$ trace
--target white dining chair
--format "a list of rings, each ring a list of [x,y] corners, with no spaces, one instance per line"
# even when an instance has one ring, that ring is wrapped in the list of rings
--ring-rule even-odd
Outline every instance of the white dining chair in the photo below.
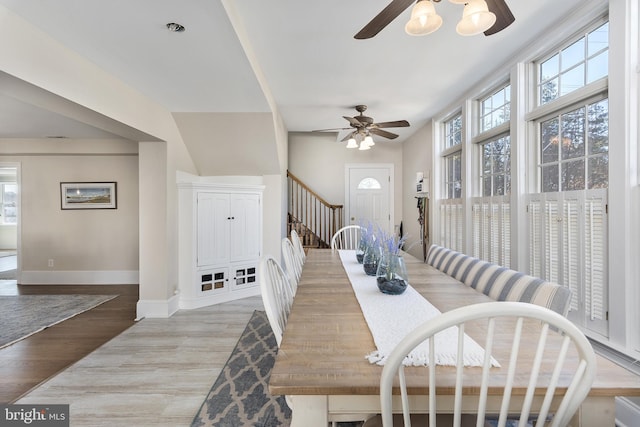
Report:
[[[288,276],[290,284],[293,290],[293,294],[295,294],[302,271],[302,266],[301,261],[297,255],[294,246],[290,240],[286,237],[281,240],[281,246],[286,272]]]
[[[262,299],[266,314],[276,339],[279,348],[293,301],[293,290],[290,284],[287,276],[276,260],[270,256],[266,256],[261,260],[260,267],[261,279],[260,284]]]
[[[594,351],[584,334],[571,322],[561,315],[547,308],[528,303],[516,302],[487,302],[463,307],[441,314],[418,327],[401,341],[388,357],[381,373],[380,390],[381,415],[373,418],[366,423],[364,427],[383,426],[403,425],[407,427],[411,425],[412,412],[422,412],[421,418],[429,417],[429,427],[436,427],[436,414],[439,425],[473,425],[477,427],[488,425],[504,426],[507,420],[516,419],[519,426],[529,425],[559,427],[567,426],[572,417],[589,392],[595,376],[596,362]],[[437,395],[438,373],[433,363],[424,369],[429,392],[428,407],[410,407],[407,390],[403,360],[418,345],[429,339],[429,360],[434,360],[435,340],[431,338],[439,332],[454,326],[458,326],[458,356],[463,353],[465,325],[471,329],[480,325],[487,328],[484,341],[485,357],[481,368],[474,368],[474,377],[481,370],[481,385],[477,402],[476,415],[462,414],[462,389],[464,385],[465,369],[462,363],[462,357],[458,357],[455,369],[455,395],[445,397]],[[510,360],[497,360],[501,364],[500,373],[491,368],[490,357],[494,343],[499,340],[510,344],[511,352]],[[522,329],[535,328],[539,333],[535,354],[519,354]],[[438,399],[452,399],[455,403],[452,418],[443,423],[436,411]],[[514,377],[528,378],[528,386],[520,404],[511,395]],[[571,381],[555,409],[550,406],[558,385],[559,375],[563,382]],[[403,414],[392,414],[392,390],[399,385]],[[501,409],[498,414],[486,414],[486,403],[491,397],[501,400]],[[576,355],[577,361],[567,362],[567,354]],[[545,360],[554,360],[553,366],[543,365],[543,353]],[[485,424],[488,415],[496,424]],[[466,411],[470,409],[469,400],[465,401]],[[495,395],[496,389],[502,390],[501,395]],[[540,389],[544,390],[544,396],[540,395]],[[513,406],[520,408],[514,412]]]
[[[333,235],[331,239],[330,246],[332,250],[340,249],[344,249],[353,250],[357,249],[360,243],[361,231],[361,227],[358,225],[348,225],[340,229]]]
[[[306,258],[306,255],[302,241],[299,235],[296,231],[297,230],[291,230],[290,237],[292,243],[300,260],[301,265],[304,265],[304,262]]]

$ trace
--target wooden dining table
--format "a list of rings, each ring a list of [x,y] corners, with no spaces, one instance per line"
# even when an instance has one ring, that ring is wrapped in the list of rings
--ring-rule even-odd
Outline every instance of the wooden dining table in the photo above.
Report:
[[[382,366],[370,363],[364,356],[376,349],[371,333],[337,251],[326,249],[311,249],[307,256],[292,308],[270,378],[269,388],[272,395],[287,395],[293,407],[292,427],[326,427],[330,417],[352,415],[356,418],[380,412],[379,385]],[[597,375],[589,394],[574,417],[572,425],[602,427],[615,425],[615,396],[640,396],[640,378],[629,371],[603,357],[597,356]],[[410,284],[442,313],[466,305],[492,301],[489,297],[463,284],[406,253],[405,258]],[[416,392],[411,398],[413,404],[426,408],[428,386],[424,379],[410,373],[412,369],[426,371],[420,367],[409,367],[407,373],[408,387]],[[439,412],[451,412],[453,405],[452,386],[438,383],[437,407]],[[466,377],[463,393],[471,402],[480,388],[480,376],[475,380],[472,374],[470,379]],[[492,354],[499,360],[507,360],[511,347],[505,344],[502,348],[496,344]],[[519,391],[527,385],[528,377],[514,383],[512,402],[517,405]],[[488,411],[499,408],[501,396],[492,396],[487,405]],[[477,341],[482,342],[482,329],[465,331]],[[436,367],[445,373],[443,381],[447,381],[446,371],[452,367]],[[472,403],[463,403],[468,412],[473,412]],[[394,404],[394,410],[402,410],[398,399]],[[494,375],[503,375],[497,367]]]

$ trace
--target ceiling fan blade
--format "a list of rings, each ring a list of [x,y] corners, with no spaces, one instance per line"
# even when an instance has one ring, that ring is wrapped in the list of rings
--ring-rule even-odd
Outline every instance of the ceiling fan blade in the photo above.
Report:
[[[496,21],[494,25],[483,33],[487,36],[492,35],[504,29],[514,22],[515,18],[507,4],[505,0],[486,0],[489,11],[493,12],[496,16]]]
[[[331,132],[331,131],[335,132],[345,130],[351,130],[352,128],[350,127],[348,128],[339,128],[323,129],[313,130],[310,132]]]
[[[395,121],[376,123],[373,126],[376,128],[383,128],[402,127],[409,127],[410,125],[408,121],[404,120],[398,120],[400,121]]]
[[[375,128],[371,128],[373,129],[369,129],[370,133],[380,136],[390,139],[394,139],[398,137],[398,135],[390,132]]]
[[[390,23],[414,2],[416,0],[394,0],[386,7],[366,25],[353,37],[356,39],[366,39],[374,37],[377,34]]]
[[[352,126],[358,128],[363,126],[363,122],[362,124],[357,118],[347,116],[343,116],[343,118],[347,120],[351,125]]]

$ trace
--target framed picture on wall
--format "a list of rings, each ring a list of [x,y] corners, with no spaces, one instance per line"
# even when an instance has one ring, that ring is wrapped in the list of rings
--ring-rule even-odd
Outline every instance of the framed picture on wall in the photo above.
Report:
[[[117,209],[117,182],[60,182],[61,200],[61,209],[65,210],[70,209]]]

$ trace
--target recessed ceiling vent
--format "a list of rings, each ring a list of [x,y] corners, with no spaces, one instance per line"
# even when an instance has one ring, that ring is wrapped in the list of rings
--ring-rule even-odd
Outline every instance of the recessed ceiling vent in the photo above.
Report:
[[[185,27],[183,25],[176,23],[172,23],[174,22],[170,23],[167,23],[166,26],[169,31],[174,32],[183,32],[185,31]]]

